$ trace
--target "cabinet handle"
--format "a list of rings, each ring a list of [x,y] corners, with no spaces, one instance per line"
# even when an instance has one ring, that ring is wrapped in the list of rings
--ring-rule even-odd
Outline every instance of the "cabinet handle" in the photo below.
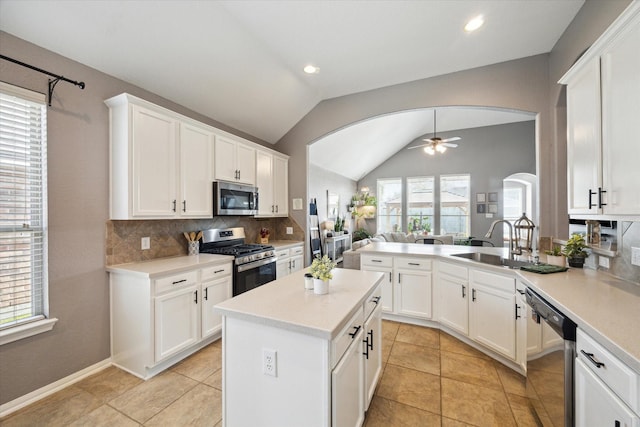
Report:
[[[392,282],[392,272],[389,272],[389,282]]]
[[[596,194],[597,193],[590,190],[592,189],[589,189],[588,192],[588,208],[590,209],[593,207],[597,206],[596,204],[592,203],[592,196]]]
[[[419,266],[422,264],[418,263],[415,263],[409,262],[408,265],[415,266]]]
[[[274,209],[274,205],[272,205],[271,208],[271,212],[274,213],[275,212]]]
[[[195,303],[197,304],[198,300],[197,295],[198,295],[198,291],[197,290],[193,293],[195,293],[194,302]]]
[[[186,200],[183,200],[183,212],[186,212]]]
[[[371,329],[368,333],[370,340],[367,345],[370,350],[373,350],[373,343],[374,339],[373,334],[373,329]]]
[[[398,276],[398,284],[402,283],[401,282],[401,273],[399,273]]]
[[[291,262],[292,266],[291,268],[295,269],[296,268],[295,264],[295,260],[292,260]]]
[[[608,192],[602,189],[600,186],[598,189],[598,207],[601,208],[607,205],[606,203],[602,203],[602,194]]]
[[[373,262],[380,263],[383,261],[381,260],[372,259],[371,261]]]
[[[180,284],[178,283],[183,283],[187,281],[186,279],[182,279],[182,280],[172,282],[173,285]]]
[[[204,291],[204,300],[208,300],[208,288],[205,288]]]
[[[518,289],[517,288],[517,292],[521,294],[521,295],[525,295],[526,293],[526,291]]]
[[[518,304],[515,304],[515,319],[518,319],[522,317],[523,316],[520,316],[518,311],[520,307],[519,306]]]
[[[226,271],[223,269],[219,270],[215,270],[214,273],[215,274],[217,274]]]
[[[279,213],[279,207],[280,206],[276,205],[276,213]]]
[[[380,303],[379,302],[381,298],[380,296],[377,296],[372,298],[372,303],[373,301],[376,305]]]
[[[466,296],[466,287],[465,285],[461,285],[462,291],[462,298],[465,298]]]
[[[472,301],[475,301],[476,299],[476,289],[474,289],[476,288],[472,289]]]
[[[353,340],[359,331],[361,327],[362,326],[354,326],[355,331],[351,333],[348,334],[352,337],[352,338]]]
[[[176,205],[177,201],[174,199],[172,203],[173,205],[173,209],[172,207],[173,212],[176,212]]]
[[[369,341],[368,343],[369,338],[367,337],[364,338],[366,339],[363,339],[364,346],[364,350],[363,354],[366,358],[368,361],[369,357]]]
[[[581,353],[592,363],[598,368],[604,367],[606,365],[605,364],[596,360],[593,353],[588,353],[583,350],[580,350]]]
[[[615,420],[614,425],[614,427],[621,427],[621,422],[619,420]]]

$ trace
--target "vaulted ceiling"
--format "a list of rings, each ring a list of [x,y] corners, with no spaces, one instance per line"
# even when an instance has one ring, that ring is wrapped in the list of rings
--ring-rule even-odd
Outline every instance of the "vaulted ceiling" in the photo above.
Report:
[[[267,142],[274,143],[322,100],[391,85],[529,56],[549,52],[582,5],[585,0],[440,0],[406,1],[248,0],[242,1],[174,0],[153,1],[147,0],[0,0],[0,28],[4,31],[89,66],[134,84]],[[473,34],[462,31],[466,21],[479,14],[485,16],[485,25]],[[321,69],[317,74],[304,74],[302,68],[312,63]],[[429,120],[421,119],[424,132],[430,132]],[[383,134],[387,142],[395,135],[388,128]],[[406,122],[407,128],[415,128],[419,124]],[[32,64],[46,69],[48,64]],[[459,123],[452,128],[469,127]],[[420,118],[409,114],[405,118]]]

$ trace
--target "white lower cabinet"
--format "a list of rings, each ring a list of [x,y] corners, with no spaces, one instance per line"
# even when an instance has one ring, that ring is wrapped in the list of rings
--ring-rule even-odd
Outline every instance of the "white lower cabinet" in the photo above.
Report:
[[[382,309],[381,305],[376,303],[376,307],[365,322],[364,329],[365,336],[363,340],[364,370],[364,409],[368,410],[370,404],[374,394],[382,369],[382,356],[381,349],[382,345],[381,336],[382,330],[381,319]]]
[[[440,262],[438,266],[437,286],[439,297],[439,303],[438,307],[439,313],[439,322],[444,325],[462,334],[469,335],[469,315],[468,296],[469,292],[468,275],[468,268],[454,264],[444,262]]]
[[[354,427],[362,425],[364,420],[363,391],[364,386],[363,377],[363,367],[362,348],[360,344],[363,338],[362,325],[354,335],[353,340],[346,352],[331,373],[332,383],[332,425],[337,426]]]
[[[578,358],[575,363],[575,426],[580,427],[600,426],[623,427],[640,427],[640,418],[629,409],[592,371],[582,360]]]
[[[504,276],[475,269],[471,269],[470,274],[471,300],[469,304],[470,338],[497,352],[514,360],[516,359],[516,321],[515,278]]]
[[[361,269],[367,271],[373,271],[385,273],[385,277],[382,287],[382,312],[424,319],[432,319],[432,285],[431,260],[424,258],[413,258],[397,256],[388,256],[368,255],[362,254],[361,259]]]
[[[362,254],[361,257],[361,270],[368,271],[380,272],[385,274],[382,284],[382,297],[381,299],[382,311],[386,313],[393,313],[394,309],[394,297],[393,274],[393,257],[389,256],[369,255]]]
[[[303,245],[301,244],[290,248],[276,249],[276,255],[277,259],[276,264],[276,279],[279,279],[300,270],[304,267],[304,252]]]
[[[213,306],[231,297],[232,289],[232,262],[226,260],[197,266],[175,273],[175,264],[181,261],[177,258],[171,258],[166,261],[159,260],[110,268],[111,326],[111,350],[113,363],[125,370],[144,379],[150,378],[208,343],[221,329],[221,317],[213,312]],[[152,273],[140,274],[146,266],[151,266]],[[167,263],[167,273],[163,274],[163,262]]]

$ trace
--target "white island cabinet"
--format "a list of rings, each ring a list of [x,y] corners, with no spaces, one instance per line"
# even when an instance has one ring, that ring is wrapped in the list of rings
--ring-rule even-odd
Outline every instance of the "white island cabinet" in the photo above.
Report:
[[[214,305],[230,298],[232,293],[232,257],[220,255],[201,254],[197,256],[183,256],[106,267],[110,274],[111,324],[111,351],[113,364],[143,379],[148,379],[218,338],[222,327],[222,319],[213,309]]]
[[[383,278],[382,273],[336,269],[327,295],[318,295],[304,288],[304,270],[289,275],[219,304],[215,308],[223,317],[223,421],[226,426],[260,426],[264,427],[331,426],[349,427],[362,425],[365,411],[381,371],[380,285]]]

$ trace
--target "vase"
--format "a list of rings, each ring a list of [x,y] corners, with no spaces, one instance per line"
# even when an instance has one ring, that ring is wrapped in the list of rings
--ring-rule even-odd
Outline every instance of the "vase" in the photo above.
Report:
[[[189,241],[188,244],[188,254],[191,255],[198,255],[199,253],[199,241]]]
[[[329,291],[329,279],[325,280],[313,278],[314,287],[313,290],[314,290],[314,294],[323,295],[323,294],[327,294]]]
[[[557,256],[551,255],[547,255],[546,258],[546,263],[552,265],[560,266],[561,267],[565,267],[565,263],[566,259],[563,255]]]
[[[579,268],[583,268],[585,260],[585,258],[583,257],[575,257],[573,258],[568,258],[568,262],[570,267]]]
[[[306,273],[304,277],[305,283],[304,287],[308,290],[314,290],[314,280],[311,274],[310,273]]]

